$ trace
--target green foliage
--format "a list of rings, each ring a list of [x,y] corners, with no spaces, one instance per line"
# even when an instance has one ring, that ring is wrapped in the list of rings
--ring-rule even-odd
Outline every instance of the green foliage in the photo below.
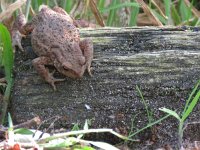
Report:
[[[101,10],[104,8],[105,4],[106,1],[104,0],[99,0],[98,3],[98,8]]]
[[[176,25],[177,25],[181,23],[181,18],[175,6],[173,4],[171,7],[171,15],[175,26]]]
[[[14,64],[13,53],[12,47],[10,34],[6,27],[2,24],[0,24],[0,39],[3,50],[2,53],[2,63],[5,69],[6,80],[9,82],[10,82],[12,78],[13,64]]]
[[[200,97],[200,89],[197,88],[199,88],[200,80],[195,87],[187,100],[184,110],[182,114],[182,120],[185,121],[185,120],[190,114],[193,110],[197,103]],[[196,93],[197,91],[197,95]]]
[[[27,0],[26,5],[26,16],[25,14],[26,20],[28,20],[29,12],[31,5],[31,0]]]
[[[175,111],[165,108],[161,108],[160,110],[169,114],[172,116],[173,116],[179,120],[179,142],[180,146],[182,143],[183,129],[184,123],[185,121],[192,112],[194,108],[197,104],[200,98],[200,91],[199,87],[200,83],[200,79],[197,84],[194,88],[192,92],[186,102],[186,104],[183,111],[181,115],[178,115]]]
[[[170,11],[171,13],[170,8],[171,4],[172,4],[171,0],[164,0],[165,11],[165,15],[169,18],[167,19],[171,18],[171,14]]]
[[[133,5],[131,8],[131,15],[130,13],[131,16],[130,17],[129,26],[136,26],[137,25],[136,22],[137,24],[137,19],[139,12],[139,5],[135,5],[134,7],[134,3],[132,3]],[[135,0],[134,0],[131,2],[135,2]]]
[[[195,7],[191,4],[193,3],[190,3],[190,6],[187,6],[184,1],[185,0],[179,0],[178,4],[172,3],[171,0],[166,0],[164,1],[165,7],[165,14],[168,18],[168,24],[171,25],[193,25],[190,23],[190,19],[195,18],[194,14],[192,12],[192,7]],[[194,22],[193,24],[195,24]]]
[[[0,47],[1,45],[0,49],[2,49],[2,54],[1,59],[3,60],[0,60],[1,64],[4,68],[5,74],[5,76],[7,83],[6,89],[4,94],[3,103],[3,111],[2,109],[0,124],[2,124],[4,120],[6,113],[7,107],[9,103],[9,100],[12,86],[13,82],[13,63],[14,65],[13,51],[12,47],[10,34],[6,27],[2,24],[0,24]]]
[[[61,7],[62,5],[64,9],[68,12],[70,12],[73,6],[74,2],[74,0],[63,0],[63,4],[62,2]]]
[[[8,113],[8,122],[9,130],[13,130],[13,123],[10,113]]]
[[[126,7],[128,7],[132,8],[131,14],[130,25],[130,26],[132,25],[136,25],[136,22],[137,16],[139,12],[139,5],[137,3],[133,2],[129,3],[131,2],[120,3],[120,1],[119,0],[115,0],[107,7],[106,8],[102,7],[102,3],[99,8],[99,9],[101,13],[103,13],[110,12],[108,13],[107,26],[113,26],[114,24],[114,22],[116,27],[118,25],[115,22],[119,22],[119,16],[118,18],[119,13],[119,9]]]
[[[169,117],[170,115],[169,114],[153,122],[148,124],[144,127],[131,134],[129,134],[128,138],[131,138],[141,132],[148,128],[149,128],[161,122]]]
[[[153,114],[151,110],[149,109],[147,104],[146,101],[145,101],[142,93],[138,86],[136,84],[136,89],[138,92],[142,100],[143,105],[144,104],[148,119],[148,124],[142,128],[140,129],[136,129],[138,130],[134,132],[133,129],[134,128],[133,124],[133,120],[134,120],[136,116],[132,119],[131,126],[131,130],[128,136],[129,139],[141,132],[147,129],[148,128],[150,128],[155,125],[161,122],[166,119],[170,116],[169,114],[153,122],[153,118],[152,114]]]
[[[1,41],[1,38],[0,41],[0,67],[2,67],[3,63],[3,45]]]
[[[182,115],[178,115],[175,111],[165,108],[161,108],[158,110],[160,110],[169,114],[153,122],[152,121],[152,115],[151,117],[150,112],[142,94],[138,86],[136,86],[136,88],[139,93],[146,110],[149,122],[146,126],[140,129],[138,129],[135,133],[131,128],[131,132],[128,137],[130,138],[141,132],[150,127],[151,127],[156,124],[159,123],[170,116],[172,116],[176,118],[179,122],[179,127],[178,131],[179,135],[179,143],[181,146],[182,142],[183,130],[183,126],[185,121],[192,112],[194,108],[197,104],[200,98],[200,88],[199,90],[200,83],[200,79],[197,84],[194,88],[192,92],[186,102],[186,104],[182,113]],[[133,121],[132,124],[133,126]]]
[[[74,125],[71,130],[73,131],[77,131],[80,130],[79,124],[77,123],[75,124]]]
[[[18,128],[20,129],[15,129],[14,132],[16,134],[31,135],[34,134],[31,130],[24,128]]]
[[[39,6],[43,4],[48,4],[48,1],[44,1],[47,3],[43,3],[43,0],[33,0],[35,1],[30,1],[32,2],[32,6],[35,11],[38,11],[39,10]]]
[[[197,7],[199,3],[198,0],[192,0],[189,5],[189,6],[186,4],[184,0],[180,0],[176,2],[171,0],[163,0],[156,8],[152,2],[146,3],[149,7],[151,12],[155,15],[159,21],[163,23],[163,25],[189,25],[196,26],[200,24],[199,18],[195,16],[192,11],[193,7]],[[119,15],[122,13],[122,9],[126,9],[130,13],[123,14],[126,15],[130,15],[127,17],[128,26],[135,26],[137,22],[138,18],[138,14],[142,12],[139,4],[134,0],[130,0],[130,2],[125,1],[123,2],[120,0],[113,0],[109,3],[105,0],[98,0],[97,3],[97,7],[103,17],[105,22],[107,26],[122,26],[123,21],[120,21]],[[51,7],[58,5],[66,10],[68,13],[77,5],[78,1],[70,0],[61,0],[63,1],[55,0],[33,0],[35,1],[31,1],[32,6],[35,11],[37,12],[39,8],[40,5],[43,4],[47,5]],[[85,9],[88,11],[79,12],[79,14],[72,17],[76,17],[85,16],[85,19],[89,19],[92,15],[90,9]],[[88,0],[85,0],[83,4],[89,3],[88,2]],[[29,4],[28,0],[27,5]],[[90,6],[85,6],[88,7]]]
[[[142,93],[138,86],[136,84],[136,88],[142,100],[143,105],[144,104],[147,115],[149,123],[151,123],[153,119],[152,113],[153,114],[150,109],[149,109],[147,104],[146,101],[145,101]]]
[[[115,5],[116,7],[119,3],[119,0],[113,0],[110,5],[110,8],[115,7],[112,9],[110,9],[107,21],[106,25],[107,23],[107,26],[112,26],[115,18],[116,18],[116,12]]]
[[[106,8],[100,9],[100,12],[104,13],[112,10],[117,10],[124,7],[135,7],[139,8],[139,5],[136,3],[131,3],[125,2],[127,3],[120,3],[117,1],[115,2],[114,0],[113,4],[110,5]]]

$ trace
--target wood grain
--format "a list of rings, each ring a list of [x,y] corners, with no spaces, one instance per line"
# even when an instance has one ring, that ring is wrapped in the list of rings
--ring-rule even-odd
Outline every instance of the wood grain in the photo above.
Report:
[[[85,119],[92,119],[92,127],[110,127],[124,134],[128,133],[131,127],[131,120],[135,115],[135,119],[138,128],[142,127],[147,120],[146,110],[136,89],[136,85],[138,85],[149,107],[153,112],[155,118],[165,115],[157,109],[163,106],[181,112],[187,98],[192,89],[200,78],[200,43],[199,28],[169,28],[146,27],[134,28],[111,28],[89,29],[82,29],[81,34],[82,38],[92,38],[94,45],[94,59],[92,65],[92,69],[93,77],[89,77],[86,73],[83,78],[79,80],[74,80],[67,78],[65,82],[56,84],[58,91],[54,92],[50,85],[46,84],[38,75],[32,67],[31,62],[32,56],[20,54],[16,54],[15,79],[15,84],[12,97],[12,112],[17,122],[23,122],[38,115],[43,119],[46,119],[53,116],[61,116],[61,120],[55,123],[55,127],[69,127],[75,123],[84,123]],[[30,36],[23,41],[24,48],[31,53]],[[176,126],[177,122],[172,119],[168,127]],[[194,116],[190,119],[200,119],[199,116]],[[199,109],[198,105],[194,112]]]

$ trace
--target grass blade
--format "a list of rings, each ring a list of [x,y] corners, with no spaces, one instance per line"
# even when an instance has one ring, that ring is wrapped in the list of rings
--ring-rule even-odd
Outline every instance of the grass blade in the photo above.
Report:
[[[178,114],[174,111],[166,108],[159,108],[159,110],[169,114],[172,116],[173,116],[179,120],[180,123],[181,119]]]
[[[171,6],[172,4],[171,0],[164,0],[165,11],[165,15],[166,15],[168,19],[167,24],[168,25],[172,24],[171,10]]]
[[[153,113],[150,112],[147,104],[146,101],[145,101],[141,91],[137,85],[136,84],[136,88],[139,93],[140,96],[142,100],[143,105],[144,103],[145,108],[148,118],[149,123],[151,123],[153,119],[152,115],[151,114]]]
[[[191,7],[187,7],[184,1],[185,0],[181,0],[180,2],[179,9],[182,19],[182,21],[189,21],[189,20],[191,17],[192,16],[191,5],[189,6]]]
[[[14,134],[13,127],[13,123],[10,113],[8,113],[8,125],[9,123],[8,127],[9,125],[8,130],[8,142],[13,143],[14,143]]]
[[[171,10],[172,15],[171,13],[173,21],[175,25],[177,25],[181,23],[181,18],[177,10],[174,5],[172,5]]]
[[[8,113],[8,122],[9,130],[13,130],[13,123],[10,113]]]
[[[114,21],[116,10],[114,9],[110,9],[110,10],[107,22],[107,26],[112,26],[112,25]],[[114,7],[115,5],[116,7],[117,1],[118,0],[113,0],[111,4],[110,3],[110,8]]]
[[[26,12],[25,16],[26,18],[26,22],[28,20],[29,12],[31,5],[31,0],[27,0],[26,5]]]
[[[104,142],[92,141],[81,140],[81,142],[94,145],[95,146],[101,149],[106,150],[121,150],[115,147],[110,144]]]
[[[157,17],[160,21],[161,22],[164,24],[167,24],[166,18],[159,14],[159,13],[152,9],[151,11],[152,11],[154,15],[155,13],[156,19]]]
[[[69,13],[71,11],[73,4],[73,0],[65,0],[65,3],[63,8],[65,8],[65,10]]]
[[[138,3],[131,3],[125,2],[127,3],[113,4],[108,7],[104,9],[100,9],[100,12],[103,13],[116,9],[117,9],[125,7],[138,7],[139,8],[140,7]]]
[[[190,102],[192,98],[197,90],[198,87],[200,83],[200,81],[199,81],[192,91],[189,97],[186,102],[186,104],[184,108],[184,110],[182,114],[182,115],[186,112],[186,108],[187,109]]]
[[[2,24],[0,24],[0,35],[1,41],[3,45],[3,64],[5,68],[5,73],[7,82],[9,82],[12,77],[12,71],[14,62],[13,57],[13,52],[12,47],[10,34],[6,27]]]
[[[13,52],[12,47],[10,34],[6,27],[2,24],[0,24],[0,35],[1,41],[0,39],[3,48],[2,59],[3,57],[2,63],[4,67],[6,77],[5,77],[7,82],[7,86],[4,94],[2,107],[2,111],[0,117],[0,123],[1,125],[4,121],[4,117],[5,119],[7,109],[9,102],[10,95],[13,82],[13,63],[14,65]]]
[[[132,8],[130,19],[129,26],[136,26],[138,14],[139,14],[139,7],[137,6],[138,7],[134,6],[131,6]]]
[[[24,128],[18,128],[20,129],[15,129],[14,132],[16,134],[31,135],[35,134],[34,133],[34,132],[28,129]]]
[[[99,0],[98,3],[98,7],[101,11],[103,9],[105,4],[105,0]]]
[[[166,119],[170,116],[172,115],[169,114],[163,117],[158,120],[156,120],[156,121],[151,123],[144,127],[145,128],[140,129],[134,133],[128,136],[128,138],[130,138],[141,132],[146,129],[153,126],[153,125],[157,124]]]
[[[182,118],[183,123],[185,120],[190,114],[193,110],[197,103],[200,98],[200,90],[199,90],[196,95],[193,99],[189,106],[188,107],[186,111],[183,115]]]

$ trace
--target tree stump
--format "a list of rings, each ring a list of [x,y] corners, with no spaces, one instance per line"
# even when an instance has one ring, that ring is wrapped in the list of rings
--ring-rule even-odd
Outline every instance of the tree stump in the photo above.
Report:
[[[200,78],[200,41],[199,28],[181,28],[135,27],[132,28],[111,28],[89,29],[81,29],[81,38],[92,38],[94,46],[94,59],[92,63],[92,78],[86,72],[82,79],[75,79],[66,78],[66,81],[57,83],[57,91],[53,91],[52,87],[41,79],[32,66],[31,61],[35,56],[31,54],[30,36],[23,40],[23,46],[28,53],[24,54],[18,51],[16,55],[15,68],[15,81],[12,98],[12,113],[16,122],[23,122],[36,116],[40,116],[43,120],[55,116],[61,116],[60,121],[55,122],[55,127],[58,128],[62,127],[69,128],[75,123],[79,123],[83,125],[86,119],[91,119],[92,123],[91,127],[96,128],[105,127],[112,128],[121,133],[127,135],[130,131],[133,118],[136,129],[144,127],[148,122],[146,110],[140,94],[136,89],[136,84],[140,89],[149,108],[153,113],[154,121],[165,114],[157,109],[161,107],[166,107],[181,113],[184,107],[186,101],[194,86]],[[178,121],[171,117],[169,118],[160,125],[159,134],[164,142],[169,143],[175,141],[170,137],[176,137],[176,134]],[[200,108],[198,104],[194,111],[194,115],[190,116],[190,121],[194,121],[200,119],[200,117],[197,112]],[[172,136],[162,132],[169,132],[170,129]],[[62,76],[58,73],[55,73],[57,77]]]

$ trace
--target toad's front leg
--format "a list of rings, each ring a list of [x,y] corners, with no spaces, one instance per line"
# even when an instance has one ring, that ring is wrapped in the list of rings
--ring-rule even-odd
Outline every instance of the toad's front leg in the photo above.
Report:
[[[48,68],[45,67],[45,65],[53,65],[51,60],[47,57],[44,56],[36,58],[32,61],[34,67],[40,76],[53,87],[54,90],[56,90],[55,82],[63,81],[66,79],[57,79],[53,77],[54,72],[50,73],[48,69]]]
[[[34,28],[31,22],[27,23],[26,24],[26,20],[24,15],[21,11],[18,16],[16,18],[11,31],[12,39],[12,45],[15,50],[15,46],[18,46],[21,51],[24,51],[23,46],[22,48],[21,41],[22,37],[26,37],[24,36],[26,35],[31,32],[32,32],[33,28]]]
[[[90,70],[92,59],[93,61],[93,45],[92,40],[88,39],[85,39],[79,42],[81,43],[79,44],[83,54],[85,58],[86,62],[85,66],[90,76],[92,76],[91,70]]]

